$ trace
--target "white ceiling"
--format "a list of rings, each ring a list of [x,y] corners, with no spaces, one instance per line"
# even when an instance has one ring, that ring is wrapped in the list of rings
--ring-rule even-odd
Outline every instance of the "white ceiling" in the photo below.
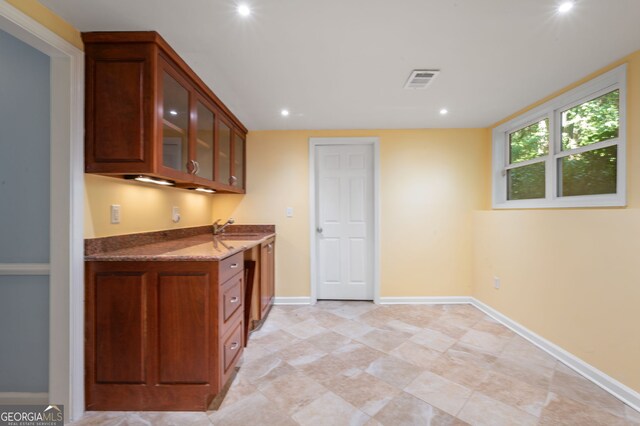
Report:
[[[556,14],[557,0],[245,0],[254,10],[249,18],[241,18],[236,12],[236,1],[230,0],[41,0],[44,4],[82,31],[133,30],[157,30],[250,130],[275,129],[359,129],[457,127],[485,127],[600,68],[640,48],[640,0],[577,0],[574,9],[566,15]],[[441,73],[426,90],[404,90],[403,85],[413,68],[441,69]],[[283,107],[291,111],[289,118],[279,115]],[[451,112],[445,116],[438,114],[443,106]]]

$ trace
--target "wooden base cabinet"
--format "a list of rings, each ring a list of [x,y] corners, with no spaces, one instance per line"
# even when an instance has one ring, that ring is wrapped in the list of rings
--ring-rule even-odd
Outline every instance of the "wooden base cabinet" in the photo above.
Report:
[[[260,261],[260,320],[263,321],[266,317],[273,304],[275,296],[275,238],[272,238],[261,244]]]
[[[212,400],[231,376],[244,347],[243,334],[244,309],[243,254],[239,253],[219,262],[86,262],[85,378],[87,410],[206,410]]]

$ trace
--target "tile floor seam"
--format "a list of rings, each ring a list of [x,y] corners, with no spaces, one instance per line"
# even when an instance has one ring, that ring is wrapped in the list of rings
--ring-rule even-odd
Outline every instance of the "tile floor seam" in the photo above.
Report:
[[[461,407],[455,415],[457,419],[458,418],[459,418],[460,413],[464,410],[465,406],[466,406],[473,395],[476,391],[474,389],[472,392]]]

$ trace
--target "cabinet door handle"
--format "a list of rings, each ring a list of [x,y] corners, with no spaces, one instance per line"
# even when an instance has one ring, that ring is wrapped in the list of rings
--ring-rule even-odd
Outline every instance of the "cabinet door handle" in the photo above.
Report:
[[[239,298],[235,296],[230,299],[230,303],[237,303],[239,300]]]
[[[239,264],[237,263],[233,263],[235,264],[231,264],[230,267],[231,269],[235,269],[238,268]]]
[[[233,342],[230,347],[229,349],[232,350],[232,351],[237,349],[239,345],[238,342]]]
[[[235,185],[237,181],[237,177],[233,176],[230,176],[229,180],[229,184],[231,185]]]

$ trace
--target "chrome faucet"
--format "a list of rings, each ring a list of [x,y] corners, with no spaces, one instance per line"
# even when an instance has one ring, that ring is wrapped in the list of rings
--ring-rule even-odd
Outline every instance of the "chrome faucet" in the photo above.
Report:
[[[212,226],[213,234],[216,235],[222,234],[227,226],[232,224],[235,222],[233,218],[229,218],[223,225],[219,225],[219,223],[221,219],[219,219],[214,222]]]

